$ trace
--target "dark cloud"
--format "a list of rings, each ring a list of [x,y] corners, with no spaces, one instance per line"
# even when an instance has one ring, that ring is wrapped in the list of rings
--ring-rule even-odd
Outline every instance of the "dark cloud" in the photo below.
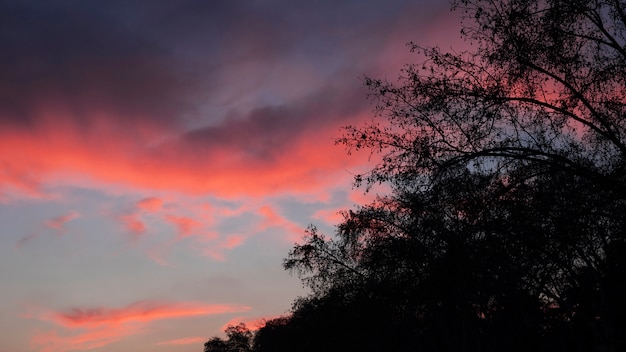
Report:
[[[341,80],[334,85],[330,84],[319,88],[319,90],[301,99],[282,105],[270,105],[256,108],[244,115],[232,114],[220,124],[194,130],[182,136],[178,142],[195,152],[201,154],[214,148],[222,150],[227,150],[245,154],[250,161],[269,162],[278,156],[287,153],[292,146],[309,131],[322,131],[332,127],[339,134],[338,128],[365,111],[369,109],[368,103],[364,100],[365,90],[353,89],[360,83],[354,78],[345,82]],[[332,139],[319,141],[324,144],[333,144]]]
[[[4,123],[31,125],[39,118],[37,109],[44,107],[61,109],[82,124],[89,124],[89,116],[95,112],[100,113],[105,112],[119,123],[131,118],[143,117],[164,122],[182,110],[192,94],[196,82],[184,76],[175,57],[157,43],[135,31],[119,13],[111,8],[94,8],[95,2],[73,1],[47,2],[42,1],[22,2],[0,2],[0,41],[3,53],[0,58],[0,117]]]
[[[408,17],[407,9],[414,5],[410,0],[348,0],[344,1],[326,0],[299,2],[283,0],[256,1],[244,0],[214,1],[197,0],[159,1],[146,0],[132,1],[114,0],[100,1],[62,0],[58,1],[0,1],[0,126],[34,126],[41,117],[41,110],[59,109],[74,123],[89,129],[98,128],[92,121],[94,115],[104,115],[121,129],[130,129],[138,123],[154,124],[172,130],[182,130],[187,118],[193,117],[213,126],[236,108],[242,110],[241,101],[246,97],[252,101],[236,118],[227,118],[224,126],[211,127],[191,135],[209,135],[209,139],[224,141],[225,136],[246,142],[257,140],[260,133],[276,134],[279,146],[292,135],[294,129],[316,126],[330,104],[346,106],[346,98],[334,99],[329,92],[314,93],[331,85],[325,80],[347,79],[353,88],[358,86],[357,76],[374,69],[377,51],[389,38],[399,19]],[[302,86],[310,85],[309,91],[300,88],[308,98],[297,97],[297,102],[285,95],[290,89],[284,81],[285,70],[298,71],[301,65],[317,82],[297,82]],[[238,133],[241,137],[219,131],[235,129],[252,128]],[[205,106],[219,107],[207,116]],[[424,10],[416,20],[429,12]],[[337,76],[350,71],[350,76]]]

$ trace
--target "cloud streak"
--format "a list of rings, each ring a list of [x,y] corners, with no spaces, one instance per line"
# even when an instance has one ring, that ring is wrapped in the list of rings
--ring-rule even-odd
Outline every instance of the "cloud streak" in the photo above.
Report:
[[[95,308],[75,308],[65,312],[53,312],[44,316],[44,320],[48,320],[53,322],[57,325],[68,328],[87,327],[114,324],[120,324],[132,322],[149,322],[155,320],[177,318],[199,315],[207,315],[239,312],[251,309],[245,306],[218,304],[220,305],[209,305],[194,303],[168,303],[145,301],[140,301],[125,307],[116,309],[106,308],[101,307]]]
[[[67,214],[58,216],[43,222],[41,225],[43,227],[54,230],[58,236],[64,235],[67,231],[66,224],[71,221],[81,216],[79,213],[71,209]],[[43,232],[39,231],[34,231],[29,234],[23,237],[17,242],[15,247],[19,249],[29,242],[41,236]]]
[[[66,232],[65,224],[70,221],[79,217],[79,213],[75,211],[70,211],[68,214],[56,217],[45,222],[44,221],[44,225],[49,228],[53,229],[57,231],[57,233],[62,234]]]
[[[121,308],[98,307],[94,308],[76,308],[65,311],[58,311],[46,312],[38,316],[40,320],[51,322],[63,331],[62,335],[56,330],[38,333],[31,339],[31,344],[41,352],[72,351],[87,350],[108,345],[121,340],[128,336],[143,333],[149,330],[149,324],[158,320],[181,319],[198,316],[245,312],[252,309],[248,306],[228,304],[205,304],[194,302],[173,303],[169,302],[140,301]]]
[[[155,345],[163,345],[176,346],[194,344],[201,344],[207,341],[207,337],[185,337],[187,338],[183,338],[165,341],[160,342]]]

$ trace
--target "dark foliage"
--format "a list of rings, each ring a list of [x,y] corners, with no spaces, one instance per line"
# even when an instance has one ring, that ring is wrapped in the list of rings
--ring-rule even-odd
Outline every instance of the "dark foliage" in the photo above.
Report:
[[[204,352],[252,352],[252,341],[253,335],[251,331],[247,328],[245,324],[241,323],[236,326],[228,326],[225,331],[228,340],[223,340],[217,337],[214,337],[204,344]]]
[[[406,67],[397,83],[365,78],[376,104],[376,119],[362,126],[348,126],[338,142],[350,150],[368,149],[378,163],[366,174],[355,177],[357,187],[385,183],[393,190],[372,203],[346,212],[334,238],[327,238],[312,227],[284,262],[285,268],[299,275],[312,293],[295,301],[291,316],[269,321],[254,337],[253,351],[618,351],[626,348],[626,173],[626,4],[622,0],[546,1],[512,0],[502,2],[462,0],[453,5],[467,23],[463,33],[476,50],[462,53],[445,53],[436,48],[410,47],[425,60]]]

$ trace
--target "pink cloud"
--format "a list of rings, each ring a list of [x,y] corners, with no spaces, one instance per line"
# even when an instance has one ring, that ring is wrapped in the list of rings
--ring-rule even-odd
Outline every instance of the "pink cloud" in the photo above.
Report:
[[[289,240],[299,239],[304,232],[304,228],[303,228],[295,223],[288,220],[278,214],[274,209],[269,206],[262,206],[259,210],[259,214],[265,218],[258,227],[257,231],[262,231],[273,227],[277,227],[285,229],[287,231]]]
[[[209,339],[206,337],[186,337],[188,338],[183,338],[165,341],[157,343],[156,345],[165,345],[176,346],[181,345],[196,344],[200,344],[205,342]]]
[[[145,253],[152,260],[156,263],[162,266],[172,266],[170,262],[168,261],[167,256],[172,246],[171,242],[167,243],[164,243],[152,246],[147,249]]]
[[[13,193],[19,193],[31,198],[47,198],[47,197],[41,188],[41,180],[39,175],[35,175],[29,167],[29,165],[21,165],[14,163],[10,164],[6,163],[2,163],[0,166],[0,200],[7,201]]]
[[[162,209],[163,205],[163,200],[155,197],[149,197],[141,200],[136,203],[137,208],[138,208],[143,211],[148,212],[156,212]]]
[[[18,79],[20,70],[15,70],[15,89],[8,90],[16,108],[6,108],[0,114],[0,150],[0,182],[25,194],[38,194],[43,187],[55,182],[72,184],[73,179],[88,180],[100,188],[113,185],[145,190],[166,190],[231,197],[244,195],[261,196],[280,193],[318,194],[329,185],[344,184],[344,170],[366,162],[366,157],[346,157],[341,148],[333,145],[333,138],[338,137],[338,127],[361,121],[372,115],[356,76],[364,73],[379,76],[393,72],[412,57],[404,45],[414,34],[445,35],[436,41],[448,43],[459,37],[457,28],[441,20],[442,15],[457,19],[443,6],[431,9],[426,20],[416,22],[411,14],[417,5],[411,5],[402,15],[350,30],[371,30],[373,35],[339,38],[337,44],[345,49],[337,59],[348,63],[332,69],[332,74],[315,59],[296,51],[290,40],[294,38],[270,23],[259,25],[263,19],[245,20],[247,25],[230,32],[232,50],[221,51],[225,56],[218,55],[219,70],[207,76],[203,72],[181,80],[175,65],[162,66],[158,55],[133,55],[120,61],[95,63],[82,58],[67,72],[56,67],[47,79],[24,81]],[[227,106],[216,118],[195,119],[191,130],[188,115],[194,115],[208,106]],[[145,211],[157,211],[163,206],[156,198],[138,204]],[[211,97],[207,98],[199,87],[208,76],[211,85],[224,89],[211,90]],[[266,96],[277,97],[283,105],[261,105]],[[14,60],[20,69],[31,70],[27,61]],[[415,31],[442,22],[436,31]],[[287,52],[297,54],[288,61],[281,61]],[[320,29],[327,34],[335,33],[336,27]],[[278,68],[287,75],[272,74]],[[246,40],[250,45],[237,45]]]
[[[176,237],[159,243],[149,243],[147,248],[144,247],[146,255],[159,265],[172,266],[168,259],[168,255],[175,245],[180,245],[182,239],[193,237],[192,243],[213,241],[220,237],[212,227],[216,224],[213,212],[219,211],[206,202],[196,202],[185,195],[171,193],[167,195],[168,201],[168,210],[183,210],[192,216],[165,214],[163,207],[164,202],[162,198],[152,197],[147,197],[133,203],[132,207],[128,207],[122,212],[106,211],[112,218],[121,223],[130,234],[134,235],[131,239],[135,245],[138,240],[148,240],[139,236],[149,230],[147,221],[156,228],[163,228],[163,225],[173,225],[176,231]],[[232,242],[228,242],[224,248],[232,247]],[[187,240],[186,244],[191,243]]]
[[[223,241],[221,247],[222,248],[227,249],[231,249],[239,246],[245,241],[245,237],[244,236],[236,235],[232,235],[234,236],[230,236]]]
[[[145,301],[141,301],[120,309],[101,308],[76,308],[66,312],[53,312],[44,316],[44,320],[49,320],[58,325],[70,328],[83,327],[131,322],[149,322],[155,320],[177,318],[198,315],[207,315],[228,313],[245,311],[250,309],[249,307],[233,305],[209,305],[194,303],[166,303]]]
[[[224,261],[225,259],[224,253],[243,244],[247,238],[247,236],[239,235],[229,235],[216,240],[212,240],[208,241],[204,240],[202,241],[198,241],[195,243],[196,249],[200,251],[204,255],[218,261]]]
[[[126,132],[129,126],[115,125],[116,118],[94,109],[90,111],[91,122],[87,127],[77,124],[71,112],[53,107],[45,110],[42,105],[32,129],[26,130],[7,128],[0,131],[0,158],[3,162],[0,180],[25,193],[37,194],[46,185],[88,183],[88,186],[128,186],[134,189],[151,190],[170,190],[193,194],[212,194],[229,197],[243,195],[260,196],[288,191],[308,194],[336,182],[335,171],[344,174],[347,166],[364,161],[347,157],[331,141],[337,135],[338,127],[356,116],[347,115],[336,121],[330,116],[336,116],[336,112],[319,112],[324,116],[324,124],[304,130],[308,123],[304,117],[288,122],[292,118],[296,118],[301,111],[260,111],[239,122],[226,122],[213,128],[198,129],[189,133],[153,126],[157,132],[137,135]],[[145,198],[136,204],[142,211],[159,211],[164,203],[157,198]],[[318,115],[314,111],[307,111],[306,115]],[[276,130],[271,126],[282,126]]]
[[[164,217],[166,221],[176,226],[178,232],[177,236],[180,238],[191,236],[197,233],[198,230],[203,224],[189,217],[168,215]]]
[[[229,326],[237,325],[241,323],[245,324],[248,329],[253,330],[257,330],[261,328],[265,325],[267,321],[282,317],[280,314],[276,316],[252,317],[253,318],[247,317],[236,317],[232,318],[221,327],[222,330],[225,330]]]
[[[363,189],[353,189],[349,195],[349,199],[356,204],[368,204],[374,202],[379,194],[391,194],[391,189],[388,185],[384,184],[377,184],[372,186],[371,190],[369,192],[365,193]]]
[[[43,226],[54,230],[59,235],[64,235],[67,231],[65,225],[70,221],[79,217],[81,215],[75,211],[71,211],[64,215],[58,216],[43,222]],[[35,231],[21,238],[16,244],[16,248],[19,249],[29,242],[41,236],[43,234],[39,231]]]
[[[304,232],[304,228],[293,222],[286,219],[279,214],[269,205],[265,205],[255,210],[262,217],[261,221],[254,223],[250,223],[250,228],[246,230],[245,235],[239,234],[234,234],[218,237],[206,237],[197,239],[194,243],[195,247],[204,255],[218,261],[225,261],[225,252],[232,249],[241,246],[251,235],[272,229],[282,229],[281,234],[286,233],[285,239],[289,241],[297,241]],[[241,214],[243,207],[232,214]]]
[[[125,228],[130,232],[135,235],[140,235],[146,232],[146,226],[144,222],[140,218],[139,214],[127,214],[119,216],[119,217]]]
[[[240,215],[246,211],[248,211],[249,207],[245,205],[241,205],[243,206],[233,207],[221,207],[214,209],[214,212],[221,217],[228,217]]]
[[[70,211],[68,214],[56,217],[45,222],[44,221],[44,225],[49,228],[56,230],[60,234],[66,232],[65,224],[70,221],[80,216],[76,211]]]
[[[334,225],[339,223],[343,220],[343,216],[341,215],[341,211],[346,209],[346,206],[338,209],[324,209],[316,211],[312,216],[313,218],[321,220],[330,225]]]
[[[148,330],[150,323],[157,320],[178,319],[196,316],[243,312],[251,309],[247,306],[227,304],[214,304],[210,305],[193,302],[176,303],[141,301],[122,308],[108,308],[104,307],[90,308],[77,308],[66,311],[56,312],[47,312],[38,315],[39,320],[51,322],[63,331],[63,335],[54,330],[36,333],[31,340],[31,345],[41,352],[55,352],[87,350],[104,346],[123,339],[128,336],[142,333]]]
[[[105,346],[123,339],[126,337],[142,333],[143,331],[142,326],[122,325],[113,325],[94,329],[84,332],[80,332],[68,335],[59,335],[57,331],[38,332],[31,338],[31,348],[36,349],[40,352],[56,352],[79,351],[89,350]]]
[[[147,231],[147,226],[142,218],[142,214],[147,213],[157,212],[161,210],[163,205],[163,200],[155,197],[148,197],[137,201],[134,205],[134,209],[124,214],[114,216],[124,225],[124,226],[129,232],[135,235],[141,235]]]

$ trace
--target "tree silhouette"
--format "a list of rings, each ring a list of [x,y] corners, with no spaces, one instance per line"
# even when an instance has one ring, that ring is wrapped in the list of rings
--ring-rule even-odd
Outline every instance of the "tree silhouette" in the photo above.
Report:
[[[392,186],[392,194],[346,214],[333,241],[314,232],[292,251],[284,266],[301,274],[317,297],[343,286],[346,294],[357,289],[354,282],[368,282],[370,286],[394,287],[405,296],[390,291],[382,298],[401,305],[396,309],[431,320],[426,328],[449,350],[494,350],[522,348],[526,343],[597,350],[614,349],[624,343],[624,315],[613,313],[625,305],[612,292],[621,292],[613,283],[626,280],[623,264],[612,254],[623,248],[625,227],[622,218],[625,200],[626,104],[625,3],[617,1],[457,1],[455,5],[471,23],[462,31],[477,50],[455,54],[410,44],[425,61],[405,67],[397,84],[366,77],[376,104],[377,119],[363,126],[348,126],[338,142],[349,150],[369,149],[380,161],[369,173],[355,177],[356,185],[383,182]],[[560,330],[562,342],[546,341]]]
[[[626,262],[624,255],[626,248],[626,34],[626,3],[619,0],[515,0],[503,1],[459,0],[453,4],[464,20],[463,34],[474,50],[456,53],[409,44],[423,61],[405,66],[397,83],[366,77],[364,83],[371,89],[376,119],[361,126],[347,126],[338,142],[351,151],[368,149],[377,162],[369,172],[355,177],[355,184],[369,190],[375,183],[387,183],[392,192],[346,213],[333,238],[326,237],[312,226],[284,262],[285,268],[299,275],[312,293],[295,301],[291,316],[270,322],[255,335],[255,351],[269,351],[276,340],[290,341],[292,350],[393,351],[555,351],[616,351],[626,348]]]
[[[224,340],[218,337],[214,337],[204,344],[204,352],[248,352],[252,351],[252,343],[253,333],[247,328],[245,324],[241,323],[235,326],[231,325],[224,330],[227,336],[227,340]]]
[[[475,20],[475,25],[464,29],[467,39],[477,47],[476,51],[457,54],[411,45],[412,49],[426,57],[423,63],[408,65],[403,71],[398,85],[367,77],[364,83],[371,88],[378,103],[376,109],[384,120],[361,127],[347,127],[345,136],[338,141],[351,149],[367,148],[383,154],[381,162],[365,179],[369,182],[393,180],[399,187],[404,180],[411,187],[416,187],[416,181],[429,182],[437,173],[454,165],[473,165],[477,172],[505,174],[522,166],[531,165],[545,169],[557,169],[586,178],[602,185],[611,185],[612,190],[624,196],[624,130],[626,62],[624,19],[624,2],[615,1],[520,1],[497,3],[485,1],[461,1],[456,4],[468,18]]]

